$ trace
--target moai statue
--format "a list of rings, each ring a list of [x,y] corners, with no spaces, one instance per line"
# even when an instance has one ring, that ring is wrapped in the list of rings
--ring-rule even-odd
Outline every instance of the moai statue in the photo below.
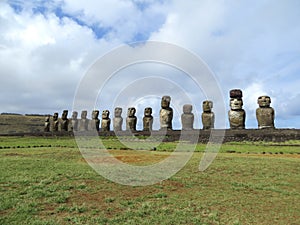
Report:
[[[160,129],[162,130],[169,129],[167,130],[172,130],[172,124],[173,114],[173,110],[170,106],[171,97],[169,96],[163,96],[161,102],[160,119]]]
[[[102,114],[101,129],[103,131],[110,131],[110,127],[111,119],[109,118],[109,114],[110,114],[109,110],[103,110]]]
[[[89,122],[89,130],[93,130],[94,132],[94,130],[99,131],[100,121],[98,117],[99,115],[99,110],[93,110],[92,113],[92,118]]]
[[[116,107],[114,111],[113,126],[114,131],[122,131],[123,118],[121,116],[122,112],[122,108],[118,107]]]
[[[151,107],[148,107],[144,109],[143,125],[143,130],[146,131],[152,131],[153,122],[152,109]]]
[[[260,107],[256,109],[256,116],[258,123],[258,128],[260,129],[271,128],[275,128],[274,124],[274,120],[275,114],[274,110],[271,106],[270,108],[271,98],[268,96],[260,96],[257,102],[259,106]]]
[[[58,112],[54,113],[53,118],[52,131],[56,132],[57,130],[58,132],[59,122],[58,117],[58,113],[56,113]]]
[[[62,120],[60,125],[61,129],[61,131],[68,131],[68,129],[69,121],[67,117],[68,115],[68,110],[64,110],[62,114],[62,118],[61,118]]]
[[[192,112],[192,105],[190,104],[185,104],[183,107],[183,114],[181,116],[182,130],[193,130],[194,116],[194,114]]]
[[[203,101],[202,106],[203,109],[202,118],[203,129],[206,130],[206,129],[210,129],[214,128],[215,116],[213,112],[212,111],[213,106],[213,102],[208,100],[204,100],[206,101]]]
[[[73,111],[72,116],[71,122],[72,126],[72,130],[74,131],[78,131],[78,121],[77,116],[78,118],[78,112],[77,111]]]
[[[50,132],[50,115],[47,115],[45,118],[44,132]]]
[[[245,129],[245,122],[246,114],[244,110],[245,109],[242,109],[243,104],[242,95],[242,91],[238,89],[235,89],[230,91],[230,108],[231,108],[228,113],[230,125],[231,130],[232,129]]]
[[[135,116],[136,110],[134,107],[130,107],[132,108],[128,108],[127,116],[126,121],[126,130],[129,131],[136,131],[137,117]]]
[[[86,131],[88,130],[89,120],[88,118],[87,120],[87,111],[85,110],[84,109],[81,113],[81,117],[79,125],[79,130],[82,131]]]

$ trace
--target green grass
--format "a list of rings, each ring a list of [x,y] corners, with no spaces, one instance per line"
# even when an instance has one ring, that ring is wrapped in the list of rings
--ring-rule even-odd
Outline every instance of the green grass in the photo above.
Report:
[[[198,145],[192,158],[184,168],[171,178],[154,185],[142,187],[123,186],[105,179],[92,170],[81,156],[74,139],[65,137],[55,138],[9,137],[0,139],[1,153],[0,164],[1,175],[0,182],[0,224],[300,224],[300,170],[299,141],[274,146],[270,143],[229,143],[222,146],[220,152],[215,160],[205,172],[199,172],[198,167],[205,145]],[[118,151],[125,146],[111,138],[103,139],[105,146],[110,146],[115,155],[140,157],[140,151]],[[163,143],[158,146],[156,151],[144,151],[147,157],[165,157],[178,143]],[[230,150],[237,152],[234,154],[225,153]],[[137,147],[144,148],[141,142]]]
[[[220,152],[225,153],[249,153],[272,154],[300,154],[300,140],[291,140],[289,141],[276,143],[266,142],[237,142],[225,143],[220,147]],[[42,147],[47,148],[51,147],[64,148],[77,148],[77,144],[75,139],[71,137],[60,137],[55,137],[0,137],[0,149],[17,148],[33,148]],[[102,145],[107,149],[112,150],[116,149],[127,150],[131,149],[138,150],[151,150],[171,152],[175,149],[179,142],[163,142],[161,143],[156,140],[140,139],[129,137],[120,137],[116,138],[112,137],[101,137]],[[85,140],[86,147],[100,148],[99,138],[95,137],[92,137]],[[207,144],[192,145],[196,152],[204,152]]]

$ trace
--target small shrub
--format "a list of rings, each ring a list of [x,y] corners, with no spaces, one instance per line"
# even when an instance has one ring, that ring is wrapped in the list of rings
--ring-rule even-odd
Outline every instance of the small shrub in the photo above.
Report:
[[[106,204],[107,203],[111,203],[115,201],[115,198],[111,197],[109,197],[105,199]]]
[[[167,194],[162,192],[163,193],[158,193],[153,196],[155,198],[166,198],[167,196]]]

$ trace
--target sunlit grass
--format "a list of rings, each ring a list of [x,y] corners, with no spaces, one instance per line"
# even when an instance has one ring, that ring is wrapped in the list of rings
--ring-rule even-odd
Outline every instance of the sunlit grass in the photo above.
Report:
[[[264,143],[229,143],[223,145],[217,157],[208,169],[204,173],[197,170],[202,156],[202,152],[196,152],[186,166],[173,177],[154,185],[142,187],[136,187],[120,185],[105,179],[90,168],[81,155],[73,138],[60,137],[54,138],[33,138],[29,137],[15,138],[0,138],[1,153],[0,206],[1,219],[0,224],[299,224],[300,198],[300,162],[298,141],[290,142],[281,146],[271,146]],[[109,151],[116,157],[124,157],[124,160],[131,164],[155,163],[168,155],[178,143],[161,143],[156,147],[156,151],[120,150],[123,145],[110,137],[102,141],[110,147]],[[196,151],[203,151],[206,145],[200,144],[196,146]],[[229,155],[228,150],[235,153]]]

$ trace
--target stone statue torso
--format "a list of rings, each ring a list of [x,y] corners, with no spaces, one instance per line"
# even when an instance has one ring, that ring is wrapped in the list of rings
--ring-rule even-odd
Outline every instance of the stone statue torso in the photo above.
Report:
[[[122,129],[123,118],[121,117],[117,117],[113,118],[113,125],[114,131],[121,131]]]
[[[187,114],[188,113],[183,113],[181,116],[182,129],[185,130],[193,130],[194,116],[195,115],[191,113]]]
[[[215,117],[213,112],[203,112],[202,115],[202,119],[203,129],[209,129],[214,128],[214,123]]]
[[[131,117],[127,117],[126,120],[126,130],[131,130],[135,131],[136,129],[137,117],[135,116]]]
[[[161,127],[162,129],[166,128],[168,129],[172,129],[172,124],[173,112],[172,108],[168,108],[166,109],[162,108],[160,111],[160,121]]]
[[[274,109],[272,107],[268,107],[266,108],[257,108],[256,113],[257,120],[258,122],[258,127],[259,129],[268,128],[274,128]]]
[[[230,110],[228,113],[230,125],[231,130],[232,129],[244,129],[245,127],[245,111],[242,109],[238,110]]]
[[[153,120],[153,116],[148,116],[146,117],[147,116],[143,117],[143,130],[146,131],[150,131],[152,130]]]
[[[110,125],[111,121],[109,117],[108,119],[102,119],[101,123],[101,127],[102,131],[110,131]]]

